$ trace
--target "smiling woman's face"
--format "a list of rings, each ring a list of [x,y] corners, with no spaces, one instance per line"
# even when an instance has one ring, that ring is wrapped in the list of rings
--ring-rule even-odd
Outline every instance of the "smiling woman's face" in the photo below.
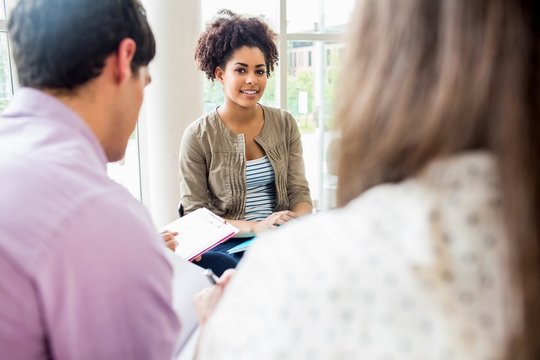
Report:
[[[244,46],[234,51],[226,64],[224,70],[220,67],[216,68],[216,79],[222,83],[224,88],[226,102],[232,102],[242,107],[255,107],[263,94],[267,83],[267,71],[264,54],[259,48]]]

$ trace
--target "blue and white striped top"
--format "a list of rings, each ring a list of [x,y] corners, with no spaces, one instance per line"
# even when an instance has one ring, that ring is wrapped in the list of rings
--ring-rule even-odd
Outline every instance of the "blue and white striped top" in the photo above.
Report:
[[[246,204],[244,219],[258,221],[263,220],[270,215],[274,211],[276,198],[275,181],[275,177],[273,169],[267,156],[266,155],[261,158],[246,161],[246,183],[247,187]]]

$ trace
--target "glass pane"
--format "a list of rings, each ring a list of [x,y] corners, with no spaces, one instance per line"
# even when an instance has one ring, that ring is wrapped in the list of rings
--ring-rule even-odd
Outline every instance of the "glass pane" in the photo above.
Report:
[[[345,27],[348,22],[354,4],[354,0],[315,0],[307,7],[305,0],[287,0],[287,33],[310,33],[314,32],[327,33],[343,33]]]
[[[6,14],[5,10],[4,1],[0,1],[0,20],[6,20]]]
[[[279,0],[254,1],[236,0],[205,0],[201,2],[202,4],[202,24],[205,25],[207,21],[211,19],[220,9],[228,9],[236,13],[251,16],[259,16],[265,19],[266,22],[278,33],[279,28],[279,23],[278,19],[279,13]]]
[[[0,32],[0,111],[2,111],[7,105],[12,96],[13,92],[11,77],[10,63],[8,45],[7,32]]]
[[[224,100],[223,86],[217,81],[213,82],[205,78],[204,87],[204,93],[203,97],[204,103],[204,112],[207,113],[214,110],[214,109],[222,104]]]
[[[141,200],[141,189],[139,167],[139,149],[138,145],[137,128],[129,139],[125,155],[123,159],[117,162],[107,164],[107,172],[110,178],[127,188],[136,199]]]
[[[335,189],[337,181],[334,166],[332,153],[334,152],[336,135],[334,128],[333,110],[335,94],[334,88],[336,84],[344,48],[344,44],[331,42],[289,41],[287,55],[288,65],[287,88],[287,109],[296,119],[302,135],[306,173],[317,210],[323,210],[335,207]]]

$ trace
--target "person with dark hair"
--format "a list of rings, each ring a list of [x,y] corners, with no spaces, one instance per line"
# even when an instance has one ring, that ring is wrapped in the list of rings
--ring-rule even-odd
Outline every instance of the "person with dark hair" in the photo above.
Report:
[[[194,55],[199,67],[210,80],[221,82],[225,96],[224,103],[215,110],[203,116],[191,124],[183,134],[180,151],[181,216],[205,206],[240,229],[240,234],[256,234],[286,223],[295,218],[312,212],[312,204],[304,170],[300,133],[293,117],[287,112],[260,104],[267,82],[278,60],[278,52],[275,42],[276,35],[265,22],[258,18],[242,16],[227,10],[221,10],[199,37]],[[232,239],[205,254],[198,264],[204,267],[211,267],[219,274],[226,268],[235,266],[240,256],[227,256],[225,251],[243,241]]]
[[[199,359],[486,359],[527,360],[540,359],[540,173],[540,44],[539,39],[540,9],[536,2],[508,0],[442,0],[438,1],[358,0],[350,22],[337,114],[341,137],[338,166],[338,210],[312,216],[261,238],[249,250],[202,333]],[[206,318],[214,301],[199,304]],[[219,295],[225,287],[221,284],[206,293]]]
[[[151,81],[147,66],[155,54],[155,40],[139,0],[20,0],[9,18],[8,28],[21,87],[0,118],[0,271],[0,355],[3,359],[170,359],[175,349],[179,330],[179,321],[172,307],[172,268],[166,257],[165,249],[146,210],[128,191],[107,177],[106,163],[120,160],[124,155],[128,140],[135,127],[143,97],[143,89]]]

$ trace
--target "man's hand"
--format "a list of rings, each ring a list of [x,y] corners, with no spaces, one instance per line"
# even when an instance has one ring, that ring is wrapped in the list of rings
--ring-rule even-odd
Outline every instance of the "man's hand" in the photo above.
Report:
[[[178,241],[176,241],[175,236],[179,234],[176,232],[171,232],[167,230],[163,230],[160,234],[165,244],[170,250],[175,251],[178,244]]]
[[[194,301],[199,321],[200,326],[204,326],[214,310],[217,304],[221,298],[226,287],[229,283],[233,276],[235,271],[234,269],[227,269],[219,279],[216,285],[211,286],[206,288],[202,290],[195,296]]]

